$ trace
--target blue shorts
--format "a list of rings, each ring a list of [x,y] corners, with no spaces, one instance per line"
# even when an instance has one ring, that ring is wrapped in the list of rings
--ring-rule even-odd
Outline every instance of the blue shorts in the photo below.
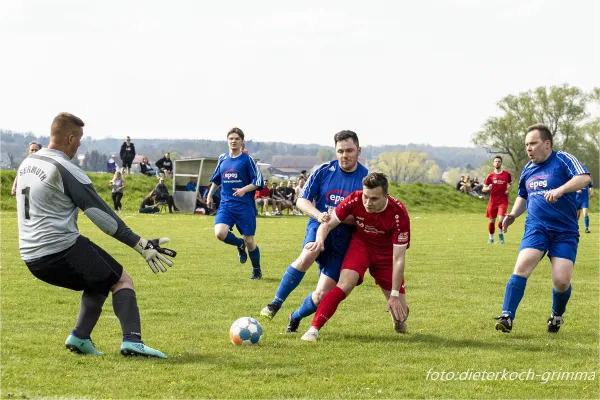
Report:
[[[577,253],[579,236],[578,233],[550,231],[539,228],[535,229],[526,227],[520,246],[520,250],[531,248],[547,252],[549,257],[556,257],[568,259],[575,263]]]
[[[588,199],[584,199],[577,202],[577,210],[579,210],[583,208],[589,208],[589,201]]]
[[[346,233],[340,233],[338,227],[327,235],[324,245],[325,249],[321,252],[316,261],[321,273],[327,276],[337,282],[339,279],[341,267],[350,243],[351,236]],[[303,248],[307,243],[315,241],[317,231],[320,225],[317,221],[310,219],[307,225]]]
[[[248,236],[254,236],[256,231],[256,207],[253,205],[246,207],[237,207],[234,209],[224,206],[220,206],[215,217],[215,224],[226,224],[231,230],[235,224],[240,234]]]

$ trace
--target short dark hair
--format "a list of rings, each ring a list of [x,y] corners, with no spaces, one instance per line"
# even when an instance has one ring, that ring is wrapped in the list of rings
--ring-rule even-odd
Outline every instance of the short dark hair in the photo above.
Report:
[[[498,155],[499,156],[495,156],[494,159],[495,160],[496,159],[500,159],[502,163],[503,160],[502,157]]]
[[[239,135],[242,140],[244,140],[244,135],[243,131],[240,128],[234,127],[228,131],[227,136],[227,138],[230,134],[235,133]]]
[[[56,136],[61,136],[65,138],[71,135],[72,131],[77,128],[81,128],[85,126],[84,122],[79,118],[72,114],[65,112],[60,112],[55,118],[51,126],[51,136],[58,137]]]
[[[374,172],[368,174],[362,181],[363,186],[369,189],[374,189],[378,187],[382,187],[384,194],[388,194],[388,180],[385,174],[378,172]]]
[[[553,144],[553,137],[552,133],[550,129],[547,125],[541,124],[535,124],[528,127],[526,132],[528,133],[533,131],[537,129],[540,134],[540,137],[544,142],[549,140],[551,144],[551,148]]]
[[[352,139],[356,146],[359,147],[359,140],[357,135],[355,132],[348,130],[342,130],[334,135],[334,144],[336,144],[340,141],[346,140],[348,139]]]

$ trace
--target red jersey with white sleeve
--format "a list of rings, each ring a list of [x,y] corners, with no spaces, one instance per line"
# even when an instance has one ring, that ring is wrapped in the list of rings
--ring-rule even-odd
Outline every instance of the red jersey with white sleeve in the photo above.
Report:
[[[503,170],[499,174],[494,171],[487,176],[484,182],[485,185],[493,184],[490,193],[490,203],[508,203],[508,194],[506,193],[508,186],[512,181],[511,174],[507,171]]]
[[[343,200],[336,208],[334,215],[339,221],[343,221],[350,215],[354,216],[357,231],[354,233],[362,240],[367,247],[370,253],[376,253],[382,255],[391,255],[393,252],[393,246],[410,246],[410,222],[406,207],[398,200],[387,194],[387,204],[383,211],[376,213],[371,213],[367,212],[363,204],[362,199],[363,191],[359,190],[354,192]]]

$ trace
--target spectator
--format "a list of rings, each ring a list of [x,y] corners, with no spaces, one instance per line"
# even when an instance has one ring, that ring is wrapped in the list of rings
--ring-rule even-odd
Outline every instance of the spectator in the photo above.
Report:
[[[115,211],[120,212],[122,211],[122,207],[121,200],[123,196],[123,190],[126,185],[121,172],[116,171],[112,180],[109,181],[109,185],[112,189],[112,198]]]
[[[481,189],[482,191],[482,184],[478,181],[478,177],[474,177],[474,179],[471,185],[472,192],[476,194],[477,196],[481,196],[482,194]]]
[[[307,171],[306,170],[302,170],[300,176],[299,175],[299,180],[303,179],[306,182],[308,179]]]
[[[294,207],[296,204],[296,202],[300,197],[305,184],[305,180],[301,177],[298,182],[298,185],[296,185],[295,190]],[[296,210],[296,215],[304,215],[296,206],[297,212]]]
[[[128,175],[130,172],[131,166],[135,158],[136,154],[135,147],[131,140],[129,136],[127,136],[125,141],[122,145],[120,151],[120,156],[122,163],[121,173],[124,174],[126,169]]]
[[[190,179],[188,183],[186,185],[186,191],[190,191],[195,192],[197,188],[197,177],[190,177]]]
[[[472,190],[471,187],[471,182],[470,177],[471,176],[467,175],[463,182],[463,186],[462,184],[460,191],[466,194],[470,194]]]
[[[256,190],[255,195],[255,202],[258,207],[263,207],[264,215],[269,216],[271,215],[268,210],[268,205],[271,204],[273,213],[274,213],[276,209],[270,197],[269,184],[268,180],[265,179],[264,188]]]
[[[461,176],[460,179],[456,185],[456,190],[461,191],[462,191],[461,189],[464,184],[464,176]]]
[[[278,190],[277,184],[278,183],[275,182],[271,183],[271,187],[269,190],[269,194],[272,204],[273,210],[273,214],[271,215],[282,215],[281,212],[282,203],[284,202],[284,199]]]
[[[169,194],[168,188],[166,186],[164,182],[165,177],[160,177],[159,182],[154,189],[153,192],[156,196],[156,201],[159,202],[167,203],[169,209],[169,213],[175,212],[179,212],[179,210],[174,203],[173,196]]]
[[[160,211],[159,207],[155,205],[156,196],[155,195],[153,190],[147,197],[145,197],[141,204],[139,209],[139,213],[149,213],[156,214],[160,212]]]
[[[172,172],[173,166],[172,160],[170,158],[170,153],[166,152],[164,157],[160,159],[155,163],[158,168],[167,178],[172,176]]]
[[[28,144],[27,155],[29,155],[38,151],[42,149],[42,145],[35,141],[33,141]],[[11,193],[13,196],[16,195],[17,181],[17,177],[19,176],[16,176],[13,182]]]
[[[142,174],[149,176],[159,176],[159,172],[158,170],[153,168],[149,162],[148,158],[144,155],[140,164],[140,170]]]

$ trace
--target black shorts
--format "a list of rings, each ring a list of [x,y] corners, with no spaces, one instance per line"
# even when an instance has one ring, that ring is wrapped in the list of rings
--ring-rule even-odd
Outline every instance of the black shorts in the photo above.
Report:
[[[123,167],[127,168],[131,168],[132,166],[133,159],[124,159],[122,160],[123,162]]]
[[[25,262],[31,273],[37,278],[47,283],[77,291],[84,291],[102,294],[107,296],[110,290],[120,279],[124,268],[111,256],[98,246],[85,237],[80,235],[73,246],[63,251],[31,261]]]

